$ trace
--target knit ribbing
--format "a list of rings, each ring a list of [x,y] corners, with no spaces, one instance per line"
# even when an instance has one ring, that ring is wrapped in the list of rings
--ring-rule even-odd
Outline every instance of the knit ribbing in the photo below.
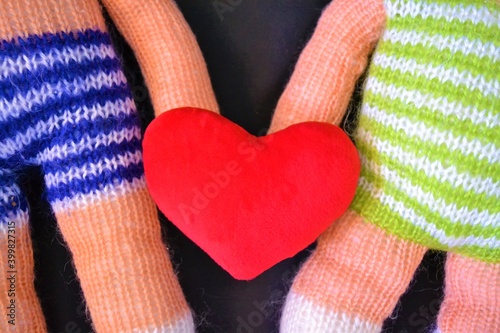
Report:
[[[497,133],[500,129],[500,115],[498,107],[500,100],[499,64],[500,46],[500,22],[497,9],[492,5],[487,6],[479,1],[463,3],[409,1],[386,1],[388,19],[387,28],[379,44],[371,66],[357,131],[355,137],[362,161],[363,167],[357,194],[352,207],[368,220],[401,237],[434,248],[453,251],[491,262],[498,262],[500,257],[500,141]]]

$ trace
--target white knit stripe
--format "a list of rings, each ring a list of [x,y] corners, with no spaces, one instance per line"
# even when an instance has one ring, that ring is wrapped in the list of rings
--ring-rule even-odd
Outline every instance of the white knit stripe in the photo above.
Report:
[[[22,114],[26,112],[30,112],[34,106],[42,105],[48,100],[65,92],[70,92],[70,95],[76,96],[94,89],[99,90],[105,88],[109,88],[115,85],[121,85],[127,82],[122,70],[118,70],[110,73],[99,72],[99,73],[77,78],[71,81],[65,80],[60,80],[57,84],[43,83],[41,87],[35,88],[25,93],[19,93],[10,101],[0,98],[0,122],[10,119],[17,118]]]
[[[430,35],[427,33],[411,30],[388,29],[384,33],[382,40],[394,43],[399,43],[404,46],[409,45],[414,46],[419,45],[427,47],[431,46],[436,48],[440,51],[448,50],[454,53],[460,52],[467,56],[468,55],[474,55],[480,58],[488,58],[495,62],[500,61],[500,47],[495,46],[492,42],[484,43],[479,40],[471,40],[463,36],[459,38],[452,36],[445,36],[438,34]]]
[[[37,160],[41,164],[49,161],[62,159],[69,155],[79,155],[85,151],[94,149],[103,146],[108,146],[115,143],[117,144],[123,142],[129,142],[134,139],[141,139],[141,130],[138,126],[130,128],[126,128],[119,130],[115,130],[108,133],[101,133],[95,137],[86,136],[78,142],[71,142],[60,145],[56,145],[46,149],[42,152]]]
[[[439,19],[444,19],[449,22],[456,21],[462,22],[470,21],[476,24],[481,23],[488,27],[500,27],[500,20],[486,7],[477,7],[472,5],[468,6],[460,5],[453,6],[449,4],[433,3],[420,0],[386,0],[384,1],[388,17],[393,18],[399,16],[403,18],[415,18],[420,17],[424,19],[428,18]]]
[[[444,230],[440,228],[430,221],[427,221],[424,217],[417,214],[412,208],[406,207],[404,203],[385,193],[379,189],[373,184],[363,177],[360,177],[358,185],[365,191],[369,192],[373,198],[377,199],[382,205],[386,206],[392,211],[398,214],[402,218],[420,229],[434,238],[440,243],[448,246],[452,248],[467,246],[478,246],[478,247],[494,249],[500,248],[500,239],[493,237],[472,236],[462,237],[448,236]],[[496,225],[499,223],[496,220]]]
[[[35,124],[22,133],[18,133],[12,138],[3,139],[0,143],[0,158],[7,158],[12,156],[20,151],[32,142],[63,126],[70,124],[76,124],[82,120],[94,120],[98,117],[106,118],[112,116],[116,116],[121,114],[128,115],[135,112],[135,103],[129,98],[122,100],[118,100],[114,102],[106,102],[104,105],[96,104],[91,107],[84,106],[76,110],[67,109],[58,115],[53,115],[45,121],[41,121]]]
[[[0,73],[0,80],[5,79],[12,75],[17,75],[21,74],[25,71],[34,72],[43,66],[48,68],[52,67],[56,64],[62,64],[67,65],[72,61],[79,63],[88,60],[111,58],[115,60],[116,56],[112,45],[100,44],[102,45],[77,45],[60,49],[51,48],[46,52],[42,52],[40,51],[30,55],[23,54],[16,57],[5,57],[0,63],[0,67],[2,70]]]
[[[9,214],[6,216],[0,216],[0,237],[6,237],[9,228],[8,223],[10,222],[14,222],[16,230],[16,235],[21,227],[29,227],[29,215],[28,211],[25,211],[18,209],[15,214]]]
[[[431,161],[427,156],[419,157],[412,152],[403,150],[402,147],[394,145],[391,142],[383,140],[374,136],[363,128],[358,128],[356,140],[360,143],[364,143],[375,148],[379,152],[388,156],[400,165],[408,167],[416,171],[423,171],[427,176],[436,178],[441,183],[448,183],[454,188],[463,187],[465,191],[472,191],[477,194],[483,194],[496,197],[500,199],[500,182],[496,182],[490,177],[485,178],[478,176],[474,176],[467,172],[459,172],[454,164],[445,168],[440,161]],[[370,168],[375,171],[379,166],[374,164]],[[365,163],[375,163],[366,159]]]
[[[97,191],[91,193],[85,194],[80,193],[70,198],[67,197],[61,200],[56,200],[52,202],[52,206],[54,213],[68,212],[73,209],[80,209],[89,206],[98,204],[105,200],[112,200],[142,189],[146,189],[146,184],[144,176],[140,178],[135,178],[131,181],[124,180],[118,184],[109,184],[105,186]]]
[[[500,113],[494,113],[494,110],[480,110],[473,106],[467,106],[455,101],[450,101],[445,97],[437,97],[423,93],[417,90],[409,90],[403,87],[399,87],[392,84],[387,84],[372,76],[367,81],[366,90],[376,95],[393,100],[399,100],[408,105],[413,105],[417,108],[427,108],[434,112],[438,112],[446,116],[455,116],[462,121],[467,120],[471,121],[474,125],[482,125],[490,128],[494,128],[500,125]]]
[[[10,205],[12,200],[10,199],[13,197],[17,198],[20,194],[19,195],[19,191],[18,187],[17,189],[13,186],[3,186],[1,187],[0,188],[0,206],[5,205]]]
[[[142,160],[142,152],[139,150],[132,152],[128,151],[122,154],[118,154],[110,158],[104,158],[97,161],[86,163],[79,167],[71,167],[66,171],[49,172],[45,174],[45,180],[47,188],[56,187],[62,183],[66,184],[75,179],[84,179],[90,176],[94,177],[102,174],[106,171],[115,171],[120,167],[127,167],[139,164]]]
[[[500,232],[500,213],[490,213],[488,210],[480,211],[476,208],[471,209],[468,207],[457,207],[455,203],[448,204],[441,198],[436,196],[430,192],[425,191],[419,186],[412,184],[410,180],[399,176],[398,173],[384,165],[377,165],[368,159],[364,155],[360,154],[360,158],[363,164],[369,168],[377,168],[371,170],[378,170],[381,177],[395,186],[399,190],[405,193],[408,198],[418,201],[420,205],[427,206],[431,211],[440,215],[441,217],[449,219],[451,223],[463,225],[490,227],[491,226],[499,227]],[[496,188],[497,196],[500,189]]]
[[[377,122],[382,126],[390,127],[395,131],[403,131],[407,137],[421,139],[422,141],[432,143],[438,146],[445,145],[451,151],[458,151],[465,155],[471,155],[478,159],[486,159],[491,163],[500,163],[500,149],[492,143],[483,144],[477,139],[469,140],[465,137],[456,137],[450,132],[431,127],[423,123],[412,120],[405,117],[398,117],[394,114],[390,114],[376,107],[364,103],[362,114],[368,118]]]
[[[409,59],[378,53],[374,57],[373,64],[382,68],[394,71],[398,70],[403,73],[410,74],[414,76],[421,76],[429,80],[436,79],[442,83],[449,83],[457,87],[461,85],[465,86],[469,90],[478,90],[485,96],[497,96],[500,92],[500,82],[494,79],[490,80],[486,80],[484,76],[480,75],[475,76],[468,71],[460,71],[455,68],[446,68],[442,65],[436,66],[420,63],[413,59]]]
[[[19,223],[27,224],[29,219],[27,210],[16,209],[15,211],[11,210],[8,210],[8,214],[0,215],[0,234],[7,232],[7,228],[6,223],[11,221],[15,221],[17,227]],[[0,207],[12,207],[12,202],[18,203],[18,197],[21,195],[19,187],[14,184],[12,185],[5,185],[0,187]],[[8,175],[2,174],[1,177],[9,177]]]
[[[194,323],[192,317],[191,313],[188,313],[173,323],[166,323],[158,327],[159,326],[152,325],[146,328],[136,328],[131,332],[138,333],[193,333],[196,331]],[[122,331],[119,333],[128,333],[131,331]]]
[[[311,301],[305,297],[292,291],[288,294],[280,324],[280,333],[287,333],[323,332],[334,333],[377,333],[381,331],[381,326],[367,321],[353,313],[348,313],[340,311],[334,311]]]

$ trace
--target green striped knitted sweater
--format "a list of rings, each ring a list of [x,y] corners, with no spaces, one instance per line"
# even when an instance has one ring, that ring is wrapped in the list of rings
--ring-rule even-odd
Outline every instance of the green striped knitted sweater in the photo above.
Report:
[[[443,1],[392,0],[385,1],[388,18],[387,27],[374,55],[367,80],[363,104],[355,137],[363,165],[357,194],[351,207],[368,220],[405,239],[412,240],[431,248],[449,250],[490,262],[500,262],[500,30],[499,5],[492,1]]]

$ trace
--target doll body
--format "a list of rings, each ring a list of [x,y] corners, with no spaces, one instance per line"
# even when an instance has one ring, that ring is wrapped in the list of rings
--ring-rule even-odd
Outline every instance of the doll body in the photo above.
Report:
[[[60,230],[71,252],[95,332],[194,332],[194,322],[175,275],[162,239],[156,208],[147,191],[143,172],[140,124],[138,114],[120,63],[111,43],[98,2],[94,0],[23,1],[0,1],[0,181],[0,244],[4,249],[15,239],[15,257],[9,257],[7,251],[2,251],[0,281],[0,304],[3,309],[14,303],[12,322],[0,321],[0,332],[46,332],[45,323],[34,288],[33,260],[29,230],[29,212],[27,203],[17,183],[17,177],[27,166],[40,166],[44,175],[47,198],[51,205]],[[154,1],[141,6],[144,16],[149,9],[161,20],[179,28],[186,26],[174,3]],[[190,51],[188,47],[180,52],[170,51],[171,60],[165,68],[177,71],[182,64],[175,59],[195,59],[200,55],[198,50]],[[115,13],[132,6],[124,1],[107,1],[108,5],[120,8]],[[6,267],[14,274],[14,293],[7,292],[12,287]],[[193,35],[183,34],[184,40],[193,41]],[[180,92],[172,94],[178,99],[185,96]],[[199,73],[206,69],[191,67]],[[168,96],[161,99],[164,104],[169,101]],[[159,91],[167,88],[158,83]]]
[[[364,101],[354,139],[364,164],[356,198],[350,207],[363,218],[400,237],[433,249],[448,250],[488,262],[500,262],[500,138],[498,134],[500,122],[498,66],[498,47],[500,26],[492,4],[491,10],[480,1],[463,2],[464,10],[445,2],[423,5],[417,2],[386,1],[387,25],[372,60],[364,92]]]
[[[306,49],[276,109],[271,132],[300,121],[326,121],[338,124],[343,116],[355,82],[366,66],[368,55],[378,40],[387,14],[387,28],[373,62],[356,139],[364,165],[359,191],[350,211],[321,236],[317,249],[296,279],[284,311],[282,330],[302,332],[342,331],[376,332],[395,306],[428,247],[456,251],[447,260],[447,294],[440,317],[442,332],[497,331],[499,318],[498,209],[498,143],[498,69],[498,10],[479,1],[462,4],[477,11],[448,10],[458,4],[436,1],[436,8],[419,13],[431,17],[428,21],[415,23],[408,29],[396,21],[406,15],[404,22],[413,22],[411,15],[422,1],[369,1],[335,0],[324,13],[314,37]],[[194,327],[161,241],[155,210],[140,175],[136,113],[128,93],[119,91],[126,85],[111,47],[97,1],[48,1],[42,5],[28,0],[2,3],[0,31],[13,62],[2,62],[1,125],[0,185],[2,189],[2,247],[7,248],[10,221],[14,221],[18,231],[18,318],[21,328],[31,332],[45,332],[43,320],[34,290],[27,206],[15,182],[15,174],[26,165],[40,165],[45,171],[48,197],[53,206],[59,226],[71,250],[94,323],[97,331],[194,331]],[[156,113],[187,105],[218,111],[199,51],[187,52],[195,43],[186,26],[173,24],[180,17],[171,1],[140,1],[103,1],[113,20],[135,51],[150,90]],[[20,47],[17,37],[37,36],[36,45],[45,45],[39,54],[67,54],[74,40],[83,41],[83,53],[66,62],[29,57],[29,42]],[[449,40],[461,40],[462,35],[481,41],[464,50],[455,50]],[[444,30],[446,37],[422,49],[417,38],[428,43],[428,36]],[[424,35],[412,35],[399,44],[403,30],[415,30]],[[430,73],[414,66],[413,60],[430,64]],[[25,99],[18,107],[8,107],[18,94]],[[433,23],[439,13],[454,23]],[[6,275],[1,275],[0,290],[8,290]],[[40,97],[29,90],[52,88]],[[130,254],[144,253],[146,247],[149,251],[139,260]],[[87,99],[65,97],[82,95],[91,90]],[[11,300],[2,297],[1,306],[5,309]],[[27,69],[32,80],[20,79]],[[146,52],[148,45],[155,45],[155,52]],[[133,302],[138,299],[144,300],[144,308]],[[87,90],[80,88],[88,76]],[[103,128],[93,133],[99,121]],[[144,272],[152,281],[144,283]],[[5,255],[1,266],[9,264]],[[180,73],[188,73],[184,79],[179,79]],[[464,21],[466,28],[454,24]],[[119,154],[111,148],[121,146]],[[466,76],[457,76],[456,68]],[[60,91],[57,82],[65,82]],[[102,104],[94,101],[103,96]]]
[[[335,1],[324,11],[312,39],[302,54],[294,73],[278,105],[271,128],[275,130],[305,120],[340,121],[347,105],[327,101],[339,101],[352,92],[358,75],[349,76],[351,72],[361,73],[364,65],[355,55],[367,44],[360,36],[369,36],[378,41],[368,72],[358,126],[353,135],[363,164],[356,196],[349,210],[319,238],[317,248],[296,277],[284,309],[281,325],[281,332],[380,332],[384,321],[393,311],[400,297],[404,293],[425,253],[429,248],[449,251],[446,263],[445,297],[439,313],[436,332],[495,332],[500,330],[498,299],[500,295],[499,143],[499,48],[500,24],[498,6],[494,1]],[[326,74],[311,73],[311,66],[319,66]],[[360,52],[368,57],[372,47]],[[333,66],[322,58],[331,60]]]

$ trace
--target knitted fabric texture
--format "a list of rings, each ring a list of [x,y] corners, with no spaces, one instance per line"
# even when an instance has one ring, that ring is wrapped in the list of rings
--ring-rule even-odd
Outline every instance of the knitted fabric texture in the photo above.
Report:
[[[484,1],[464,1],[459,4],[453,1],[437,1],[431,2],[398,0],[385,2],[388,17],[387,26],[373,58],[365,88],[364,101],[355,138],[363,166],[357,194],[351,207],[367,220],[402,238],[414,241],[431,248],[452,251],[490,262],[500,262],[500,135],[500,63],[500,20],[498,8],[493,4],[487,6]]]
[[[383,11],[383,6],[380,2],[371,0],[364,5],[357,2],[342,0],[337,0],[331,2],[322,14],[312,37],[302,52],[291,77],[284,91],[279,100],[273,116],[269,132],[273,133],[296,123],[307,121],[327,122],[339,126],[343,118],[355,87],[355,83],[366,68],[369,54],[376,45],[384,26],[385,19]],[[339,22],[346,23],[339,26]]]
[[[424,1],[336,0],[324,10],[310,42],[302,53],[273,118],[272,129],[279,129],[295,123],[318,119],[337,123],[346,112],[345,94],[351,95],[360,72],[375,40],[381,39],[370,68],[358,129],[355,134],[364,169],[356,198],[351,208],[318,239],[318,246],[299,272],[288,295],[282,315],[280,332],[381,332],[384,321],[393,311],[410,282],[428,246],[455,251],[462,254],[449,252],[446,266],[445,296],[438,318],[436,332],[500,332],[500,266],[495,245],[498,240],[498,138],[493,135],[498,129],[498,62],[499,58],[498,7],[494,2]],[[483,247],[467,246],[467,242],[477,240]],[[456,239],[453,243],[442,244],[443,239]],[[321,108],[303,109],[307,105]]]
[[[175,108],[189,106],[219,112],[219,108],[211,84],[206,65],[193,33],[178,9],[174,0],[152,0],[145,3],[141,1],[119,0],[102,0],[114,22],[134,51],[146,81],[156,115]]]
[[[0,277],[0,304],[4,314],[14,299],[17,315],[13,323],[8,323],[3,314],[0,323],[0,331],[45,332],[46,328],[33,285],[33,260],[29,235],[28,216],[29,210],[25,199],[16,183],[17,177],[27,166],[40,166],[44,174],[47,198],[51,204],[63,236],[70,249],[96,332],[194,332],[194,325],[190,312],[174,273],[162,240],[156,209],[147,192],[143,172],[139,117],[119,60],[113,49],[97,1],[49,1],[39,2],[24,0],[13,2],[0,0],[1,34],[0,52],[0,245],[6,250],[12,233],[16,238],[16,261],[10,261],[6,251],[2,251]],[[6,267],[11,264],[9,271],[16,271],[16,296],[7,293],[11,285]]]

